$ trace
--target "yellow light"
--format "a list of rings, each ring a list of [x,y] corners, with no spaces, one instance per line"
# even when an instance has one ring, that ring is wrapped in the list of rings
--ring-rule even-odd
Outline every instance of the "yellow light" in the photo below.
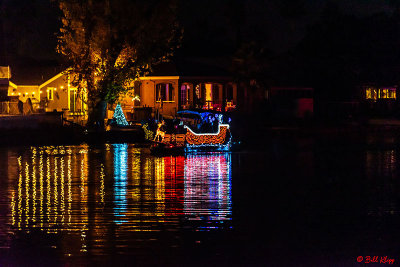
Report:
[[[185,127],[187,130],[186,135],[186,139],[187,143],[191,145],[212,144],[224,144],[227,136],[227,130],[229,129],[229,125],[225,124],[219,124],[219,129],[218,133],[214,134],[215,133],[209,134],[198,134],[194,133],[191,129],[186,126]]]
[[[28,92],[25,92],[26,95],[28,95]]]
[[[35,95],[35,92],[31,93],[34,95]]]
[[[49,92],[48,88],[46,91],[47,92]]]
[[[65,87],[63,86],[59,87],[62,89]]]
[[[21,95],[21,93],[18,93],[18,95]]]
[[[44,92],[40,91],[40,95],[41,94]]]
[[[11,93],[11,95],[14,95],[14,93]]]
[[[57,88],[54,88],[55,91],[57,91]]]

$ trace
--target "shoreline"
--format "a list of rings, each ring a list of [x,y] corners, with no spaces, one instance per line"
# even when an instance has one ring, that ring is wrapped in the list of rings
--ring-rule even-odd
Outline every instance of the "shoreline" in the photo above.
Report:
[[[331,141],[358,144],[369,144],[371,140],[387,137],[391,140],[391,145],[400,144],[400,120],[392,118],[372,118],[360,120],[346,120],[330,122],[320,120],[298,121],[272,121],[264,118],[247,116],[236,114],[231,126],[234,141],[239,141],[245,146],[249,145],[255,147],[259,144],[266,145],[277,140],[285,140],[289,141],[296,138],[313,139],[325,142]],[[0,116],[0,147],[27,145],[78,145],[83,143],[92,144],[115,143],[132,143],[140,145],[148,145],[149,141],[145,140],[143,131],[140,127],[132,128],[115,128],[110,131],[103,130],[88,132],[85,127],[72,123],[65,123],[60,113],[48,113],[44,114],[34,114],[26,116]]]
[[[234,141],[238,141],[242,142],[243,146],[255,146],[258,144],[268,144],[276,140],[311,139],[329,141],[337,141],[354,142],[354,144],[368,144],[372,140],[386,138],[392,140],[391,144],[394,145],[400,144],[400,125],[339,125],[335,126],[329,125],[323,125],[306,127],[292,126],[277,126],[257,125],[252,127],[248,126],[241,129],[234,129],[237,127],[232,127]],[[145,146],[149,144],[149,141],[145,140],[143,132],[139,129],[124,131],[101,131],[85,133],[84,128],[80,128],[64,126],[65,127],[48,127],[40,129],[14,129],[0,130],[0,147],[38,145],[75,145],[84,144],[127,143],[137,144]]]

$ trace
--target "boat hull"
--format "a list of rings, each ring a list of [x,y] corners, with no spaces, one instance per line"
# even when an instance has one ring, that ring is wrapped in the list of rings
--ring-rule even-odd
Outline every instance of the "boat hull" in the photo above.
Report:
[[[230,144],[223,145],[207,146],[195,146],[191,145],[179,146],[174,146],[168,145],[161,143],[155,143],[151,145],[150,150],[153,155],[169,155],[182,154],[191,153],[212,152],[228,152],[232,149]]]

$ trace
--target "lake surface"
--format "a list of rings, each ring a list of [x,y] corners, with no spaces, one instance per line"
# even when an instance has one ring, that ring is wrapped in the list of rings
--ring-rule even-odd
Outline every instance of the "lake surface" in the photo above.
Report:
[[[308,138],[279,138],[265,144],[245,149],[239,153],[193,154],[183,156],[153,157],[148,149],[129,144],[120,144],[0,148],[0,265],[18,266],[23,265],[34,266],[123,265],[201,266],[205,265],[242,266],[284,266],[357,265],[357,256],[389,256],[398,261],[400,214],[400,166],[399,149],[393,144],[382,146],[354,145],[350,142],[331,142]]]

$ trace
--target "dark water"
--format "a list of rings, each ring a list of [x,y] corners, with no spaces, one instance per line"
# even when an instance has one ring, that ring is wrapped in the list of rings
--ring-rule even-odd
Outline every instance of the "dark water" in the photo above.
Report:
[[[152,157],[147,149],[126,144],[7,148],[0,148],[0,266],[38,266],[121,265],[202,266],[207,265],[239,266],[357,266],[356,256],[389,256],[399,262],[400,213],[400,163],[399,152],[395,145],[374,146],[324,142],[314,139],[281,139],[237,153],[191,155],[172,157]]]

